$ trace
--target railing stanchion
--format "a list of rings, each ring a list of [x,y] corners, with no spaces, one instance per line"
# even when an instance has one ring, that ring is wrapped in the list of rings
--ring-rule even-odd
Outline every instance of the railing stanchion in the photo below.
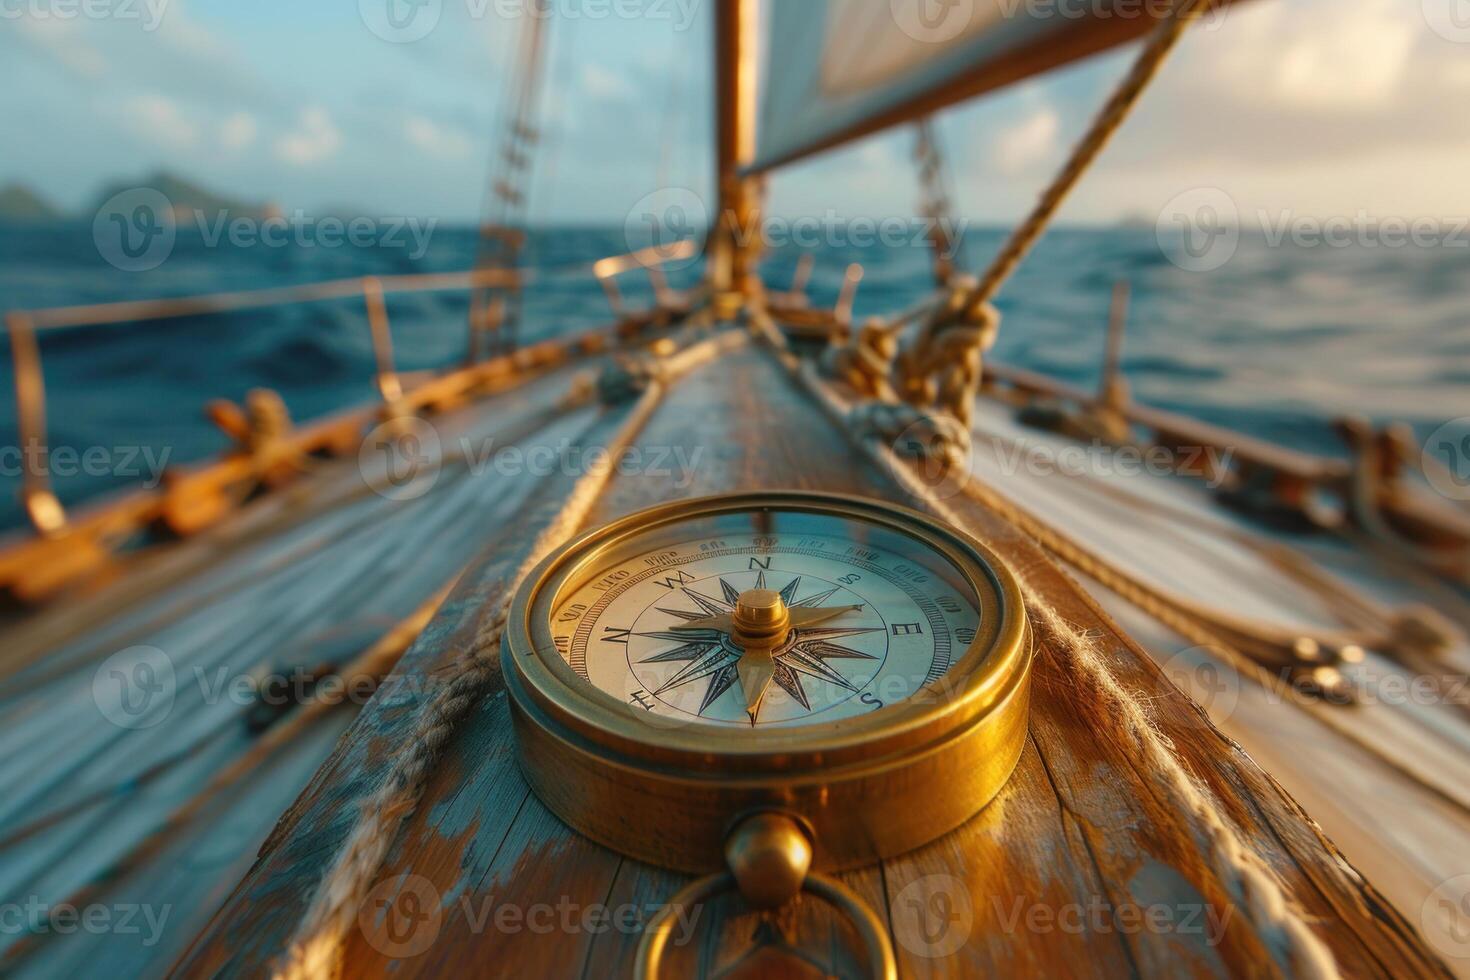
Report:
[[[390,327],[382,283],[377,277],[365,277],[362,282],[377,369],[376,374],[376,384],[384,403],[391,405],[399,401],[403,396],[402,384],[395,367]]]
[[[16,312],[6,318],[12,353],[22,471],[22,496],[27,516],[39,534],[50,537],[65,532],[67,522],[65,510],[50,486],[44,380],[41,369],[38,343],[32,320],[27,314]]]

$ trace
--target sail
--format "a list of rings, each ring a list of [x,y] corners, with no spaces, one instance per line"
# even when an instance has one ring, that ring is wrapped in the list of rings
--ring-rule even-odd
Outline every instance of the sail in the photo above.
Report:
[[[765,0],[761,16],[764,39],[762,97],[757,156],[749,171],[768,170],[1095,53],[1145,33],[1170,9],[1164,0]]]

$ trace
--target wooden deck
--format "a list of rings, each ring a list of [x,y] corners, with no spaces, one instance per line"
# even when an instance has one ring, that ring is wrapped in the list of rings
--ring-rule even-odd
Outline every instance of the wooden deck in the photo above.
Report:
[[[1250,896],[1220,871],[1217,849],[1189,814],[1173,806],[1100,689],[1086,681],[1067,646],[1048,638],[1041,643],[1030,741],[1018,772],[998,800],[963,828],[915,854],[845,876],[846,883],[888,918],[903,976],[1046,975],[1295,975],[1306,972],[1281,937],[1241,911]],[[344,949],[348,975],[432,975],[466,968],[532,976],[624,976],[630,972],[638,930],[591,926],[581,915],[590,909],[648,911],[682,884],[680,877],[623,859],[567,831],[531,796],[515,768],[505,694],[493,690],[458,732],[376,878],[382,914],[363,916]],[[1024,536],[978,506],[962,510],[970,529],[998,550],[1080,630],[1100,640],[1112,673],[1137,694],[1232,834],[1249,844],[1346,976],[1434,976],[1445,968],[1418,934],[1418,908],[1396,907],[1349,863],[1396,857],[1343,853],[1239,745],[1216,729],[1092,598]],[[766,352],[754,348],[701,368],[673,388],[637,435],[639,445],[701,454],[690,485],[671,489],[668,478],[619,473],[587,520],[601,522],[671,496],[760,487],[822,487],[910,502],[902,490],[852,446]],[[419,696],[410,687],[369,705],[266,842],[257,861],[178,965],[182,975],[258,975],[278,959],[314,893],[323,869],[347,835],[386,755],[401,746]],[[529,531],[550,521],[573,483],[563,474],[546,480],[509,515],[517,535],[490,537],[453,596],[398,667],[403,678],[431,678],[473,634],[529,548]],[[720,900],[699,921],[695,936],[679,949],[676,971],[714,975],[771,943],[795,942],[824,968],[848,976],[861,970],[846,929],[812,901],[767,922]],[[604,411],[585,435],[592,442],[614,439],[628,420],[625,409]],[[410,891],[414,907],[438,910],[406,934],[390,917]],[[537,910],[572,910],[549,931],[532,928]],[[1319,732],[1329,749],[1341,739]]]
[[[422,495],[382,495],[357,460],[332,461],[288,492],[266,496],[219,527],[133,562],[127,575],[11,624],[0,647],[3,798],[0,802],[0,901],[49,909],[67,901],[124,914],[136,930],[5,936],[0,966],[23,976],[154,974],[259,976],[277,964],[331,862],[444,668],[466,645],[583,474],[577,466],[495,465],[497,449],[583,450],[631,441],[661,466],[615,473],[584,522],[592,526],[658,501],[745,488],[827,489],[922,505],[841,430],[766,348],[745,345],[672,380],[646,421],[633,401],[605,404],[594,398],[597,359],[530,372],[512,389],[435,419],[442,468]],[[1109,674],[1137,697],[1232,839],[1245,842],[1347,977],[1470,975],[1452,940],[1464,922],[1435,889],[1470,868],[1470,711],[1447,695],[1421,703],[1386,697],[1352,708],[1281,696],[1233,674],[1227,662],[1173,635],[1096,583],[1076,579],[996,513],[962,495],[944,501],[966,528],[1001,554],[1104,657]],[[1040,630],[1030,738],[1017,773],[996,801],[962,828],[918,852],[842,878],[887,920],[903,976],[1301,976],[1308,970],[1221,863],[1218,840],[1175,799],[1071,644]],[[541,977],[629,976],[642,925],[686,880],[623,858],[568,831],[529,792],[514,763],[508,708],[498,681],[459,729],[377,875],[372,900],[344,945],[346,975],[434,975],[455,969]],[[1057,455],[1065,439],[1018,428],[1004,404],[981,404],[973,471],[1033,514],[1086,540],[1153,585],[1291,629],[1339,628],[1338,611],[1239,538],[1249,532],[1190,481],[1145,474],[1104,481],[1017,465],[1016,446]],[[774,948],[797,947],[818,971],[856,977],[864,969],[848,926],[810,899],[772,919],[745,913],[728,897],[697,911],[670,967],[678,976],[761,970]],[[285,713],[269,728],[237,684],[301,667],[342,669],[397,628],[413,633],[460,573],[464,574],[387,682],[364,707]],[[1463,596],[1335,537],[1291,543],[1379,606],[1428,602],[1457,624],[1470,622]],[[167,670],[166,708],[145,727],[118,712],[112,669],[140,683],[139,664]],[[1413,679],[1412,667],[1371,653],[1361,669],[1380,685]],[[1455,646],[1439,665],[1442,682],[1466,674],[1470,652]],[[435,914],[404,924],[395,917],[408,899]]]
[[[7,629],[0,651],[6,682],[0,697],[0,774],[8,791],[0,801],[0,895],[7,902],[55,905],[72,897],[113,908],[135,903],[153,911],[161,926],[134,934],[19,936],[7,929],[1,963],[27,976],[159,974],[182,952],[252,862],[254,851],[329,752],[353,715],[350,705],[334,709],[217,793],[199,813],[154,841],[174,811],[259,748],[265,737],[247,725],[257,681],[270,675],[292,685],[294,671],[350,662],[449,585],[484,543],[510,531],[508,520],[540,485],[535,473],[496,463],[490,454],[515,445],[576,445],[598,422],[601,411],[578,380],[586,364],[529,374],[518,388],[435,420],[443,452],[438,476],[422,495],[398,498],[375,493],[357,459],[334,461],[288,492],[264,498],[220,528],[135,561],[128,576],[32,615]],[[139,664],[156,668],[158,714],[135,720],[119,713],[111,670],[131,679]],[[139,846],[152,849],[140,866],[120,874],[112,866],[137,860]]]

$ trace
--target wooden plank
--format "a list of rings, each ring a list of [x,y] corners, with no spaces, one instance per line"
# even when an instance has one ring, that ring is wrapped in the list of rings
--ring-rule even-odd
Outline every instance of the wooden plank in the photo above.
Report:
[[[1138,754],[1136,738],[1071,647],[1044,633],[1037,659],[1031,745],[1016,777],[993,806],[950,836],[855,879],[871,903],[889,916],[903,976],[963,976],[1024,970],[1059,975],[1296,973],[1301,967],[1278,932],[1262,932],[1243,910],[1251,899],[1226,875],[1212,838],[1170,794],[1178,789]],[[631,939],[577,927],[558,927],[555,938],[474,927],[469,913],[481,899],[519,908],[564,902],[576,907],[670,895],[678,876],[626,862],[574,836],[547,815],[508,766],[513,747],[501,693],[493,693],[458,733],[424,800],[403,829],[379,882],[420,874],[449,906],[428,949],[398,957],[368,934],[348,938],[346,971],[414,973],[471,965],[513,975],[626,975]],[[1235,744],[1219,734],[1081,589],[1022,535],[981,508],[967,506],[959,512],[967,527],[990,543],[1076,627],[1102,640],[1102,656],[1125,690],[1134,691],[1227,827],[1263,862],[1313,932],[1329,946],[1344,976],[1435,976],[1443,968],[1377,892],[1357,876],[1311,821]],[[670,488],[667,478],[621,473],[598,502],[589,520],[603,521],[670,496],[762,487],[843,490],[908,502],[908,498],[809,401],[775,362],[746,352],[697,371],[671,393],[640,435],[643,446],[707,450],[687,486]],[[267,841],[258,863],[179,967],[184,974],[256,974],[280,953],[384,756],[402,739],[413,702],[389,697],[371,705],[310,788]],[[487,604],[501,597],[519,553],[511,542],[499,543],[403,662],[405,677],[426,677],[472,635]],[[752,921],[727,901],[709,910],[692,955],[703,973],[729,965],[750,949]],[[774,932],[846,969],[860,958],[828,911],[803,908]],[[954,949],[942,950],[934,917],[963,896],[973,916]],[[515,525],[525,535],[550,519],[550,507],[520,514]],[[1160,926],[1128,918],[1158,909],[1170,917]],[[1212,934],[1201,924],[1213,909],[1221,928]],[[1071,914],[1102,909],[1073,928]]]

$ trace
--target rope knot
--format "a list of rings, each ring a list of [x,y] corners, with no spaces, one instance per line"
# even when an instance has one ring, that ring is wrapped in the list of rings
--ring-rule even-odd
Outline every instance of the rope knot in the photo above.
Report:
[[[968,430],[972,425],[974,400],[979,391],[983,373],[983,359],[996,340],[1000,324],[1000,313],[990,303],[970,304],[971,287],[968,282],[959,282],[944,305],[935,311],[921,328],[910,347],[899,355],[896,364],[896,385],[899,396],[912,405],[936,408],[953,416]]]

